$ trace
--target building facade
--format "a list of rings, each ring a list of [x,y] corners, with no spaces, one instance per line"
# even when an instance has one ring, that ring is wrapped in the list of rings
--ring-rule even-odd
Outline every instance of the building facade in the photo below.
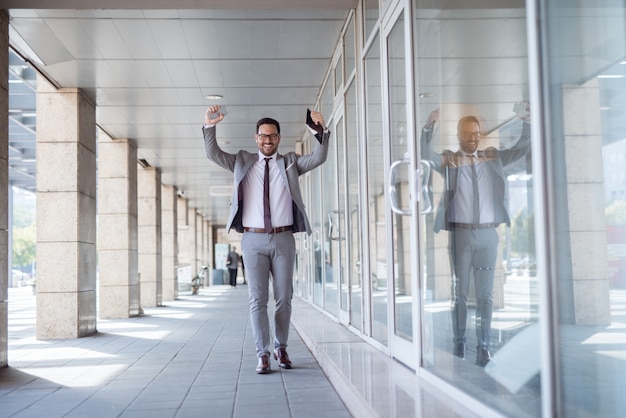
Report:
[[[407,366],[426,382],[452,395],[479,415],[491,413],[514,417],[618,417],[626,406],[622,391],[626,369],[626,273],[623,267],[626,218],[622,187],[614,184],[625,176],[620,152],[626,133],[626,3],[555,0],[529,1],[362,0],[349,12],[317,99],[317,107],[326,117],[334,138],[326,164],[303,177],[313,233],[297,235],[296,295],[329,315],[372,346]],[[433,110],[439,112],[431,143],[435,152],[458,149],[457,122],[470,114],[480,121],[481,147],[511,148],[525,131],[519,108],[530,111],[530,152],[505,167],[510,223],[497,226],[499,240],[493,287],[493,314],[490,333],[491,361],[481,368],[474,363],[476,343],[474,286],[469,292],[466,360],[454,356],[451,312],[453,280],[448,253],[449,235],[435,227],[437,207],[449,189],[446,178],[435,171],[420,140]],[[77,305],[73,312],[89,307],[68,333],[78,337],[95,327],[95,267],[65,291]],[[131,301],[122,303],[126,314],[137,309],[137,264],[124,267],[133,279],[113,284]],[[84,239],[71,239],[74,247],[95,258],[95,230],[86,229]],[[75,92],[68,92],[79,118],[93,118],[93,109]],[[124,242],[112,247],[126,255],[137,252],[136,235],[125,231]],[[95,222],[92,185],[85,190],[67,190],[85,198],[89,219]],[[0,248],[7,248],[7,207],[0,207]],[[0,153],[0,184],[7,184],[6,145]],[[0,363],[8,363],[7,334],[0,335]],[[0,297],[0,319],[6,323],[6,297]],[[45,295],[59,290],[42,288],[41,311],[46,309]],[[91,164],[87,151],[75,156],[84,164]],[[1,275],[2,295],[6,295],[7,279]],[[126,223],[129,213],[136,215],[136,208],[122,211]],[[302,140],[303,150],[311,148],[310,137]],[[8,16],[2,22],[7,40]],[[120,176],[137,180],[137,172]]]

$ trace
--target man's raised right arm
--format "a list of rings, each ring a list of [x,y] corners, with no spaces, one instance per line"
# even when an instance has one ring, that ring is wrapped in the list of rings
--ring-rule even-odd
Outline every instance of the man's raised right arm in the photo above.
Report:
[[[224,152],[218,145],[216,135],[216,125],[224,119],[224,116],[220,111],[220,105],[216,105],[208,108],[205,115],[205,123],[202,129],[205,143],[205,152],[208,159],[226,169],[233,171],[236,157],[236,155]]]

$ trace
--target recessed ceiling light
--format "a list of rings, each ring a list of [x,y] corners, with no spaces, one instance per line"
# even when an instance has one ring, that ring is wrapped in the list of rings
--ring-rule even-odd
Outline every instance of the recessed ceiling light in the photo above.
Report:
[[[223,98],[223,96],[218,94],[213,94],[205,96],[207,98],[205,99],[214,100],[219,100]]]

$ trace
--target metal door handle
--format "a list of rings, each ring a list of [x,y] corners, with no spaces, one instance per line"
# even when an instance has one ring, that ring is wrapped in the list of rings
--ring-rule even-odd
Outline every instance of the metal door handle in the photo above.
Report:
[[[340,233],[340,231],[338,236],[333,236],[333,230],[335,229],[335,225],[333,221],[334,216],[332,215],[337,214],[340,218],[343,213],[342,211],[338,210],[333,210],[328,213],[329,225],[329,239],[335,241],[344,241],[346,237],[342,237]],[[336,229],[339,230],[339,228]]]
[[[406,210],[399,207],[397,203],[397,190],[395,182],[396,176],[396,169],[402,165],[410,165],[410,161],[408,158],[404,158],[404,159],[393,162],[390,167],[388,188],[390,201],[390,205],[393,212],[399,215],[404,216],[411,216],[413,212],[409,209]]]
[[[421,197],[421,214],[428,214],[433,212],[433,196],[431,180],[432,170],[432,162],[427,160],[421,160],[420,163],[421,167],[418,171],[417,177],[419,188],[419,192],[416,196]]]

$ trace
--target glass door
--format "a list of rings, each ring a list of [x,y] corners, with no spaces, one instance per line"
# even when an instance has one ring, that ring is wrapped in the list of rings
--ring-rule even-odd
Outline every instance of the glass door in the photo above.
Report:
[[[366,90],[365,94],[366,152],[367,200],[366,215],[368,219],[367,230],[367,245],[369,249],[369,257],[365,257],[365,261],[369,263],[367,270],[369,274],[369,295],[365,323],[367,327],[365,333],[383,346],[387,346],[389,338],[388,327],[388,295],[387,288],[388,284],[386,223],[387,217],[385,197],[385,146],[383,138],[382,82],[380,44],[380,35],[376,34],[367,50],[364,61]]]
[[[345,234],[342,230],[345,218],[343,216],[339,197],[341,180],[338,176],[338,154],[339,146],[343,147],[343,126],[342,117],[333,117],[337,122],[331,122],[332,137],[326,162],[321,167],[321,188],[322,194],[323,234],[318,254],[322,267],[324,310],[338,317],[340,304],[340,291],[342,283],[342,258],[343,254],[340,243]]]
[[[407,48],[409,32],[404,9],[399,9],[387,26],[385,49],[387,80],[388,114],[389,152],[391,164],[388,170],[388,195],[391,211],[388,224],[388,239],[391,244],[389,258],[392,262],[388,269],[388,275],[393,279],[388,281],[390,297],[393,301],[390,307],[390,318],[393,318],[393,329],[391,349],[393,356],[412,367],[416,364],[415,348],[413,344],[414,336],[414,308],[417,300],[414,283],[417,283],[417,248],[414,193],[410,192],[415,188],[413,175],[414,155],[412,122],[407,118],[411,94]]]
[[[422,367],[463,391],[510,416],[541,416],[541,400],[539,314],[539,281],[535,262],[533,182],[531,159],[526,21],[524,3],[504,9],[497,0],[482,2],[480,7],[471,7],[461,2],[440,2],[414,0],[415,84],[417,135],[421,165],[432,168],[432,175],[420,181],[426,189],[419,215],[421,312],[420,316]]]
[[[349,320],[349,292],[347,268],[346,229],[346,176],[347,178],[344,126],[344,122],[340,107],[334,117],[335,122],[332,127],[333,140],[330,148],[334,151],[330,153],[326,164],[334,165],[335,176],[334,180],[330,180],[330,167],[327,172],[329,176],[324,178],[325,212],[327,217],[328,225],[326,240],[326,246],[329,252],[327,279],[331,277],[332,281],[327,280],[327,294],[335,291],[335,297],[339,297],[339,303],[334,302],[334,313],[338,314],[340,322],[347,324]],[[333,157],[333,162],[329,161]]]

